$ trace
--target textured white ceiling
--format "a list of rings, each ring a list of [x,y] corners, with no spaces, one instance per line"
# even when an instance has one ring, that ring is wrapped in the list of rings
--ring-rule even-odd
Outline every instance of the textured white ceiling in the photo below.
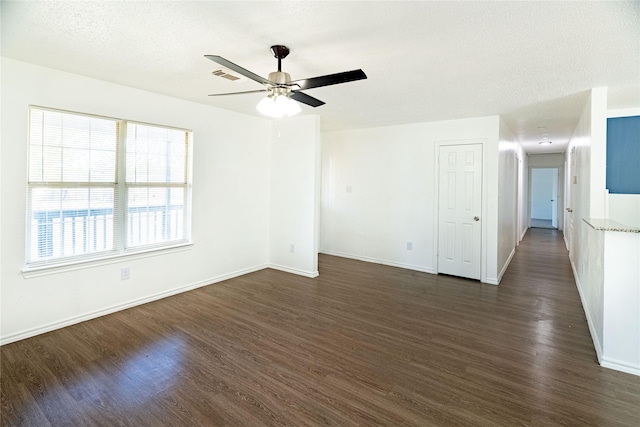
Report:
[[[291,54],[283,61],[283,69],[298,79],[361,68],[369,75],[367,80],[310,90],[306,92],[328,103],[315,109],[303,105],[303,113],[321,114],[323,130],[337,130],[501,114],[529,152],[562,152],[586,102],[588,88],[610,86],[610,107],[621,108],[640,105],[640,2],[293,2],[105,2],[15,2],[2,0],[1,9],[2,56],[254,115],[261,94],[211,98],[207,94],[258,89],[262,86],[252,81],[232,82],[210,75],[217,65],[203,57],[207,54],[219,55],[264,77],[277,68],[268,48],[275,43],[290,46]],[[538,143],[545,134],[554,144],[543,148]]]

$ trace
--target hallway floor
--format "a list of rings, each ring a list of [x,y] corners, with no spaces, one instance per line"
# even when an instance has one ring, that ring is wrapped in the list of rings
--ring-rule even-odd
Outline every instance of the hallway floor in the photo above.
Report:
[[[531,218],[531,228],[542,228],[553,229],[557,229],[557,227],[553,227],[552,222],[552,220],[540,219]]]

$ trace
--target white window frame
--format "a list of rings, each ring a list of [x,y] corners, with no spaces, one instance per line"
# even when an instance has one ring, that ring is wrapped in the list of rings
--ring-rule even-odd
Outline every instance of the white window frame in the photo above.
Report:
[[[191,215],[193,131],[186,129],[103,116],[38,106],[30,104],[28,112],[29,121],[27,166],[30,172],[31,154],[31,110],[46,111],[118,121],[118,130],[115,165],[116,171],[116,184],[103,183],[54,181],[56,182],[32,182],[27,176],[27,197],[25,241],[25,265],[22,271],[25,277],[31,277],[49,273],[88,267],[96,265],[118,262],[124,257],[140,258],[184,249],[192,245],[191,236]],[[53,258],[42,261],[30,261],[30,252],[32,241],[32,232],[31,221],[33,217],[31,206],[31,192],[33,188],[60,188],[74,186],[96,188],[114,187],[113,217],[113,233],[114,249],[99,252]],[[127,124],[133,124],[180,131],[185,133],[185,173],[184,182],[177,183],[173,182],[135,183],[126,181],[126,162]],[[131,188],[184,188],[184,214],[182,220],[183,238],[150,244],[127,247],[129,214],[128,193]]]

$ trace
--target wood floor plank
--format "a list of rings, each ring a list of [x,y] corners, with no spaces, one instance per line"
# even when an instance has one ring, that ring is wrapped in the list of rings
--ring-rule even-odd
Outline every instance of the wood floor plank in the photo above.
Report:
[[[640,377],[599,367],[562,238],[557,230],[531,229],[521,243],[499,287],[449,276],[435,275],[325,255],[319,257],[320,276],[312,279],[267,269],[0,347],[0,425],[245,426],[548,426],[553,425],[640,426]]]

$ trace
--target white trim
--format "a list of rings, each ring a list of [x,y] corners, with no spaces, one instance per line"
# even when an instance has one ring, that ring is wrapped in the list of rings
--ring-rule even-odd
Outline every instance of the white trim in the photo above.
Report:
[[[514,246],[508,258],[498,276],[497,285],[502,279],[502,278],[510,264],[511,261],[514,256],[516,251]]]
[[[427,272],[438,274],[439,262],[439,239],[440,217],[439,205],[440,195],[440,185],[439,181],[440,173],[440,147],[447,146],[471,145],[480,144],[482,155],[481,188],[481,216],[482,220],[481,225],[480,254],[480,276],[477,280],[484,283],[498,284],[487,277],[488,265],[488,252],[487,248],[488,240],[487,222],[488,214],[488,201],[489,187],[487,169],[488,158],[486,145],[488,144],[488,138],[470,138],[472,139],[452,140],[440,140],[434,141],[434,189],[435,200],[433,213],[434,213],[433,269]]]
[[[192,163],[192,149],[190,145],[193,140],[192,131],[169,126],[149,124],[110,117],[30,105],[28,109],[29,127],[34,121],[34,113],[41,113],[43,122],[38,127],[44,126],[45,113],[55,113],[65,117],[86,117],[113,123],[117,132],[115,143],[114,174],[111,181],[64,181],[62,177],[55,181],[36,180],[32,182],[27,172],[27,223],[25,235],[25,265],[21,271],[25,278],[41,276],[46,269],[55,272],[71,271],[77,269],[76,265],[80,263],[99,261],[124,256],[158,250],[168,249],[191,244],[191,194],[192,186],[190,181],[192,174],[189,168]],[[53,189],[80,188],[90,190],[97,188],[113,189],[113,202],[105,207],[112,209],[112,248],[107,250],[88,252],[72,255],[45,256],[43,260],[33,255],[33,244],[39,243],[39,236],[32,236],[33,226],[32,222],[33,206],[33,189]],[[131,125],[176,131],[184,134],[185,156],[185,168],[183,181],[175,182],[168,180],[160,182],[128,182],[126,176],[128,128]],[[148,244],[139,244],[127,247],[127,229],[129,225],[127,193],[133,188],[159,188],[180,189],[184,190],[183,207],[183,238]],[[32,129],[28,128],[28,170],[31,168]],[[46,138],[43,133],[39,139],[44,144]],[[105,239],[107,239],[107,227],[105,219]],[[63,123],[61,131],[67,127]]]
[[[527,193],[528,201],[528,211],[527,216],[529,228],[531,225],[531,213],[533,208],[532,197],[532,169],[557,169],[557,191],[556,195],[557,201],[557,231],[564,231],[565,227],[565,198],[566,184],[565,180],[566,176],[564,161],[561,166],[555,166],[555,161],[550,161],[547,167],[543,161],[541,166],[528,164],[528,186]],[[541,157],[546,155],[536,155]],[[528,158],[532,158],[530,154]]]
[[[493,285],[499,285],[499,279],[497,278],[488,278],[488,277],[484,280],[480,282],[483,283]]]
[[[520,240],[521,242],[524,238],[526,234],[529,229],[529,227],[525,228],[522,232],[520,236]]]
[[[270,268],[281,271],[302,276],[310,278],[314,278],[319,276],[318,271],[311,272],[309,271],[301,270],[280,265],[276,264],[268,264],[267,267]]]
[[[162,128],[171,129],[188,132],[193,132],[193,130],[189,129],[172,126],[170,126],[131,120],[115,117],[102,115],[102,114],[87,113],[70,110],[42,106],[34,104],[29,104],[29,108],[37,109],[54,112],[59,112],[68,114],[79,115],[94,118],[110,120],[117,121],[128,121],[135,124],[139,124],[147,126],[162,127]]]
[[[95,311],[82,315],[72,317],[9,335],[4,337],[0,337],[0,345],[4,345],[51,331],[116,312],[188,291],[247,274],[269,267],[267,264],[263,264],[230,273],[203,280],[148,296]]]
[[[340,252],[328,250],[321,250],[320,253],[328,255],[335,256],[357,260],[367,262],[395,267],[423,272],[431,274],[437,274],[434,269],[410,264],[401,263],[375,258],[363,256],[348,254]]]
[[[616,118],[627,117],[640,116],[640,108],[628,108],[624,109],[612,109],[607,111],[607,118]]]
[[[61,264],[47,265],[32,267],[25,266],[22,271],[22,276],[27,279],[78,270],[116,263],[120,262],[139,259],[154,256],[158,256],[188,250],[193,246],[193,242],[185,242],[169,246],[149,248],[135,252],[122,253],[91,259],[84,259],[76,260]]]
[[[600,342],[597,334],[595,328],[592,318],[587,305],[586,300],[583,294],[575,265],[573,261],[570,256],[570,262],[578,291],[585,315],[592,340],[596,353],[599,365],[602,365],[603,357],[603,348]]]
[[[630,364],[605,357],[603,357],[600,364],[604,367],[631,374],[638,376],[640,376],[640,366],[636,365],[630,365]]]

